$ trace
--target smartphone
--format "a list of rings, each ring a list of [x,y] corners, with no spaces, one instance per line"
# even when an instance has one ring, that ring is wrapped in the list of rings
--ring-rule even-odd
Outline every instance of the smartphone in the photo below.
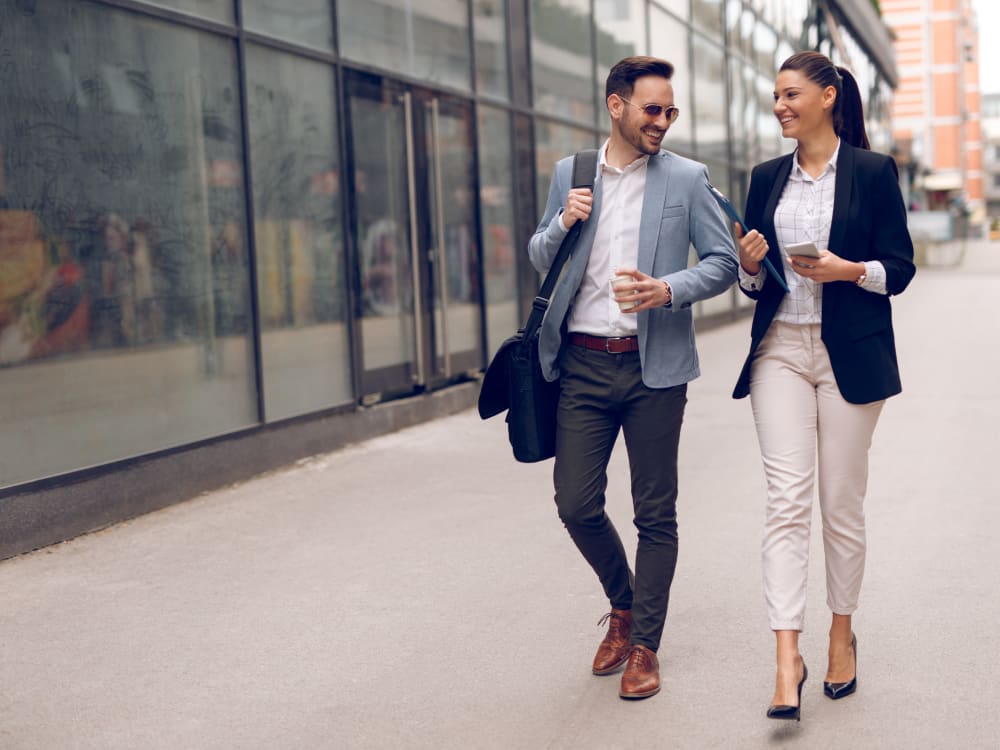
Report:
[[[786,245],[784,249],[787,256],[804,256],[814,258],[819,258],[819,252],[813,242],[803,242],[794,244]]]

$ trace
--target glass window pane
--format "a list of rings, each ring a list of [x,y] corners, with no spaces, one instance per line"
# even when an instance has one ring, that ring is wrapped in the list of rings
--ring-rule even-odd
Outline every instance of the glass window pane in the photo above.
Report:
[[[537,185],[536,194],[539,217],[546,204],[551,178],[556,162],[581,150],[598,147],[591,132],[549,122],[542,120],[538,120],[535,127],[536,137],[536,165]]]
[[[740,41],[740,27],[743,9],[741,0],[725,0],[725,19],[724,19],[727,36],[730,45],[738,45]]]
[[[692,0],[692,19],[696,27],[710,33],[713,39],[721,40],[722,30],[722,18],[723,0]]]
[[[234,23],[233,0],[147,0],[152,4],[228,23]]]
[[[296,0],[292,3],[285,0],[243,0],[243,13],[244,25],[247,29],[275,36],[289,41],[324,50],[333,50],[333,32],[330,0]]]
[[[597,92],[597,110],[599,121],[606,111],[605,83],[607,75],[613,65],[624,57],[646,54],[646,24],[644,3],[640,0],[598,0],[595,7],[595,20],[597,28],[597,57],[598,61],[596,86]]]
[[[651,4],[651,10],[659,6],[668,10],[682,20],[689,20],[690,14],[690,8],[689,4],[690,0],[654,0]]]
[[[770,76],[775,74],[776,68],[774,60],[777,42],[777,36],[771,28],[761,23],[757,23],[754,28],[753,35],[753,48],[757,66],[764,75]]]
[[[337,3],[339,48],[344,57],[427,81],[448,85],[464,90],[471,90],[471,58],[469,46],[469,11],[465,0],[341,0]]]
[[[758,113],[757,127],[759,140],[759,152],[761,161],[780,155],[784,146],[782,139],[780,126],[774,115],[774,80],[772,76],[763,76],[757,75],[757,82]]]
[[[504,339],[513,334],[520,324],[517,303],[517,251],[515,247],[515,224],[512,189],[513,183],[510,117],[505,111],[480,106],[478,114],[479,130],[479,194],[484,250],[483,256],[487,323],[487,351],[491,354],[497,350]]]
[[[268,421],[352,401],[349,339],[345,319],[346,306],[337,123],[335,117],[335,82],[332,67],[250,45],[247,58],[251,152],[253,171],[255,231],[265,411]]]
[[[9,484],[186,443],[247,426],[257,420],[250,328],[243,163],[235,48],[233,42],[96,4],[54,0],[36,6],[34,14],[8,13],[4,20],[4,44],[13,51],[0,71],[5,106],[0,109],[0,148],[6,191],[0,209],[0,387],[6,408],[0,421],[0,483]]]
[[[671,125],[663,143],[663,148],[687,155],[693,154],[693,135],[694,113],[691,105],[693,80],[689,60],[688,33],[687,27],[668,14],[651,5],[650,11],[651,45],[650,54],[665,59],[674,65],[675,71],[672,80],[676,105],[680,110],[680,117]]]
[[[478,92],[506,99],[510,96],[509,88],[506,4],[505,0],[480,0],[473,4],[474,12],[474,27],[476,50],[476,81]]]
[[[457,363],[464,353],[474,353],[476,366],[481,362],[482,334],[479,251],[476,239],[476,182],[472,111],[467,103],[444,97],[421,98],[417,102],[417,117],[422,112],[425,151],[428,163],[422,186],[417,188],[428,196],[429,232],[427,236],[433,255],[433,267],[428,275],[433,293],[434,320],[433,331],[436,366],[448,376],[461,369]]]
[[[694,70],[695,128],[698,160],[723,160],[727,158],[727,106],[725,82],[725,63],[722,48],[711,43],[698,34],[693,35],[695,65]]]
[[[731,133],[732,156],[736,162],[742,164],[747,158],[747,141],[753,125],[753,121],[747,118],[747,105],[748,93],[744,77],[742,72],[746,65],[745,61],[737,57],[730,57],[729,62],[730,97],[729,106],[729,118]]]
[[[531,48],[533,69],[534,101],[537,109],[591,125],[595,119],[593,64],[590,0],[532,0],[532,37]]]

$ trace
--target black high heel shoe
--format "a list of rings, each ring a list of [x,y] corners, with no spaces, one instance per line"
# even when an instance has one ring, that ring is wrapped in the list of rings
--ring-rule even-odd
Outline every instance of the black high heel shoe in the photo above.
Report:
[[[850,681],[843,683],[824,682],[824,694],[829,698],[833,700],[838,700],[853,694],[857,688],[857,641],[856,637],[852,632],[852,650],[854,654],[855,670],[855,675]]]
[[[794,706],[784,705],[771,705],[767,710],[766,716],[771,719],[800,721],[801,709],[801,697],[804,684],[808,675],[808,671],[803,660],[803,675],[797,687],[799,705]]]

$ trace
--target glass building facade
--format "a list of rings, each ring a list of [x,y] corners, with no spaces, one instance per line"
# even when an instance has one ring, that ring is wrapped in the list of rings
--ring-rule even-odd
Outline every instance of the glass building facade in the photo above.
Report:
[[[373,407],[464,385],[474,399],[474,380],[500,342],[518,328],[539,282],[524,253],[557,159],[605,138],[604,77],[614,61],[631,54],[659,55],[673,62],[680,117],[664,141],[668,148],[707,163],[714,183],[741,203],[751,165],[787,150],[771,111],[775,67],[797,48],[849,54],[868,97],[873,145],[888,151],[891,76],[844,27],[835,47],[827,6],[806,0],[268,0],[0,0],[0,461],[0,499],[88,478],[111,476],[135,459],[204,447],[229,438],[367,411]],[[734,290],[697,308],[701,322],[737,314],[744,304]]]

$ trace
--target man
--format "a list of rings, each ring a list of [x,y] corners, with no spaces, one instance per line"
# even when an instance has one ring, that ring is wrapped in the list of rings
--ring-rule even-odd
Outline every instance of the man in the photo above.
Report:
[[[540,333],[540,355],[546,379],[561,378],[554,476],[557,511],[581,553],[595,570],[609,600],[608,631],[593,660],[593,674],[610,675],[627,663],[619,691],[622,698],[646,698],[660,691],[657,657],[677,555],[677,453],[688,382],[700,375],[692,325],[692,303],[724,292],[738,276],[735,248],[718,206],[706,187],[707,167],[660,149],[662,139],[677,116],[669,62],[651,57],[629,57],[614,65],[606,81],[606,100],[612,133],[600,151],[595,189],[570,189],[572,157],[557,163],[543,217],[529,244],[529,257],[539,272],[546,272],[570,226],[589,217],[553,294]],[[619,430],[623,430],[628,453],[638,542],[634,578],[618,533],[605,513],[606,468]],[[613,275],[627,275],[613,298],[610,280]],[[689,245],[695,246],[699,263],[688,269]]]

